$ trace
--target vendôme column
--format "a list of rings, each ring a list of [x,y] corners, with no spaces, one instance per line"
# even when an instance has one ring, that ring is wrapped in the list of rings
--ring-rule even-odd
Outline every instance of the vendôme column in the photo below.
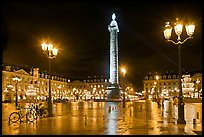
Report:
[[[110,100],[114,101],[114,99],[120,99],[120,91],[119,86],[118,69],[118,35],[119,29],[116,21],[115,20],[116,17],[114,13],[112,15],[112,20],[109,26],[108,25],[108,29],[110,33],[110,78],[109,82],[112,84],[108,86],[107,91],[107,99]]]

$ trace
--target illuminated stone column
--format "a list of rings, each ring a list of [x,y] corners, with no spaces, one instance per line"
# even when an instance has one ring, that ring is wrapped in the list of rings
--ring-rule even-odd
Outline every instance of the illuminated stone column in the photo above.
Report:
[[[109,25],[108,29],[110,32],[110,80],[111,84],[118,84],[118,33],[119,31],[117,23],[115,20],[116,17],[114,13],[113,12],[111,24]]]
[[[108,29],[110,33],[110,81],[111,85],[107,87],[107,98],[110,99],[119,99],[120,97],[119,83],[118,72],[118,35],[119,29],[116,21],[115,20],[116,17],[114,13],[112,15],[112,20],[109,26],[108,25]]]

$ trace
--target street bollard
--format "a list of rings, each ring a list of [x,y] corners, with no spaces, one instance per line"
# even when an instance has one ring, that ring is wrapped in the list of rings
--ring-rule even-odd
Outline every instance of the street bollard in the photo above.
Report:
[[[196,124],[196,119],[194,117],[193,122],[193,124]]]
[[[199,112],[196,113],[196,118],[193,119],[193,124],[198,124],[199,122]]]
[[[85,125],[87,125],[87,120],[86,122],[87,118],[87,115],[85,115]]]
[[[110,114],[111,110],[111,106],[108,107],[108,111]]]
[[[199,112],[197,112],[197,119],[199,119]]]

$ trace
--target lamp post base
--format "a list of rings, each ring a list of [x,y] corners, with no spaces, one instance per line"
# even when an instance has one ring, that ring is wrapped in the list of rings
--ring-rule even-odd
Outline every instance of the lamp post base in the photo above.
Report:
[[[126,106],[125,95],[123,95],[123,107],[125,107]],[[124,94],[124,93],[123,92],[123,94]]]
[[[107,100],[121,100],[121,96],[120,92],[121,90],[118,84],[113,84],[109,86],[108,85],[107,92]]]
[[[178,119],[177,123],[186,124],[186,122],[184,116],[184,104],[181,100],[181,102],[178,106]]]
[[[53,117],[52,110],[52,103],[50,97],[48,100],[48,113],[49,113],[48,117]]]
[[[186,124],[186,121],[183,119],[178,119],[177,123],[182,124]]]

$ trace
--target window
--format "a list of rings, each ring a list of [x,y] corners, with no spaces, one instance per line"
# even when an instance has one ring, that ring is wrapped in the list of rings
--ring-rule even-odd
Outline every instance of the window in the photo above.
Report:
[[[163,79],[166,79],[166,75],[165,76],[164,74]]]
[[[171,79],[171,76],[169,74],[168,79]]]

